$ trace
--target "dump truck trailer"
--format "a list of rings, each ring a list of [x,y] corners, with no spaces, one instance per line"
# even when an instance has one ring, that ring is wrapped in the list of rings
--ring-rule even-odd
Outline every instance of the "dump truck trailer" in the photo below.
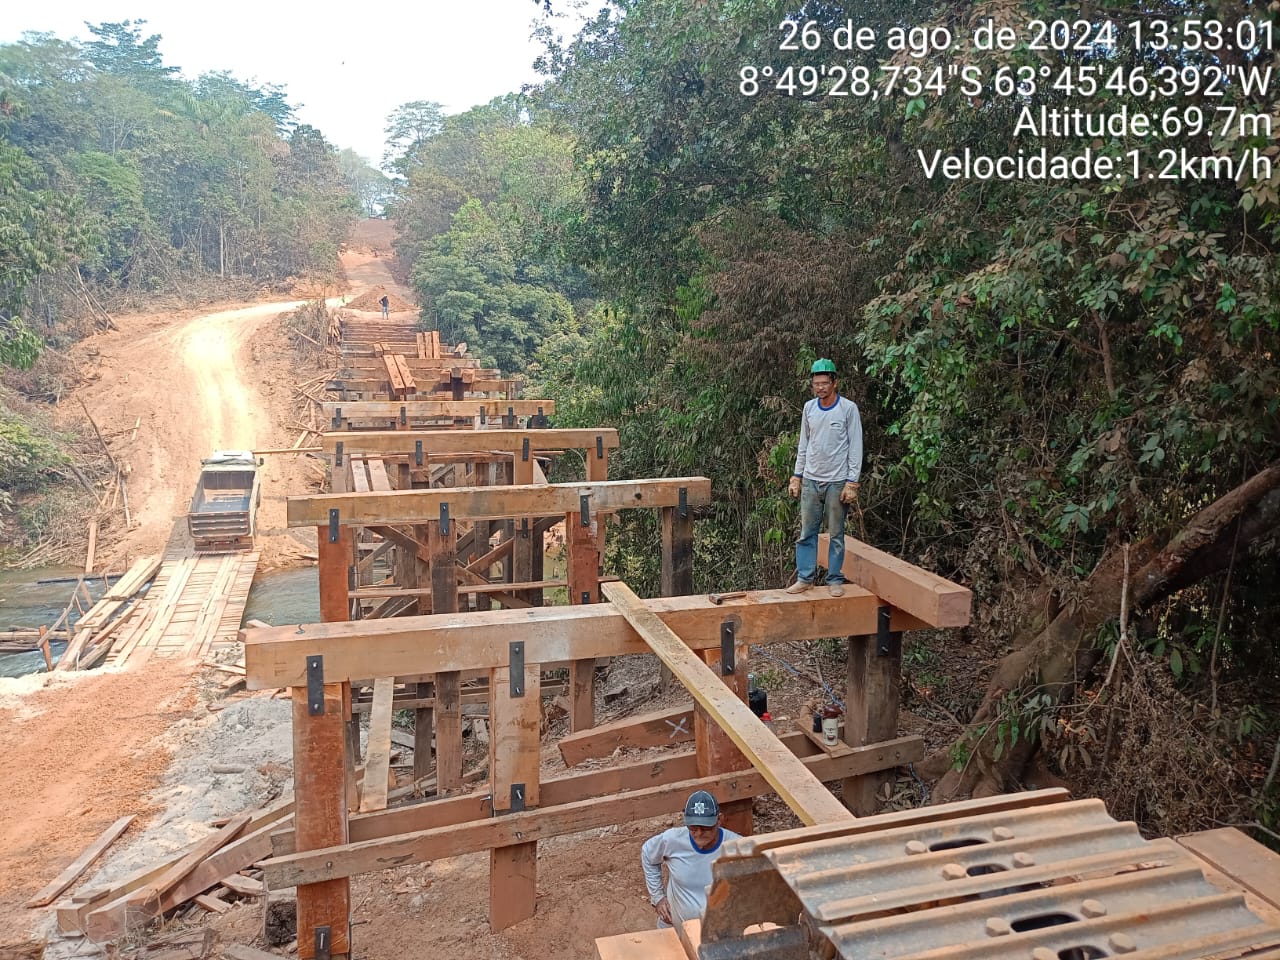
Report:
[[[216,552],[252,549],[255,535],[255,514],[260,501],[260,464],[251,451],[218,451],[203,461],[200,476],[187,516],[189,531],[198,552]]]

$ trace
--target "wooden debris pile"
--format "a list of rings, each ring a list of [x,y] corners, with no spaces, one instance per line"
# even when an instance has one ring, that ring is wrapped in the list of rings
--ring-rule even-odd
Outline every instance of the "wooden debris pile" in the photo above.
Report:
[[[263,808],[232,817],[205,837],[172,854],[112,882],[77,892],[55,905],[57,929],[66,934],[82,934],[96,944],[112,942],[137,931],[159,917],[183,910],[185,915],[200,912],[227,912],[235,899],[263,897],[265,891],[260,872],[253,869],[255,863],[272,855],[271,834],[292,825],[294,802],[290,793]],[[27,903],[29,907],[44,905],[69,887],[123,830],[119,821],[100,837],[48,887]]]
[[[101,663],[109,651],[120,628],[133,616],[136,606],[127,607],[132,599],[154,578],[161,565],[160,556],[148,556],[140,559],[112,586],[100,601],[85,612],[76,624],[74,634],[56,665],[56,670],[87,669]],[[55,630],[67,619],[71,605],[53,626]],[[77,595],[83,586],[82,580],[77,587]],[[73,603],[78,602],[73,595]]]

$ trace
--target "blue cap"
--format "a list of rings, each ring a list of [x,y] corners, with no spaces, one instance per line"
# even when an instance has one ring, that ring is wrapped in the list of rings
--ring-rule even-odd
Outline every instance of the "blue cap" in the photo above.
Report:
[[[718,803],[713,795],[703,789],[693,793],[687,800],[684,810],[684,825],[689,826],[698,826],[711,827],[717,825],[720,812]]]

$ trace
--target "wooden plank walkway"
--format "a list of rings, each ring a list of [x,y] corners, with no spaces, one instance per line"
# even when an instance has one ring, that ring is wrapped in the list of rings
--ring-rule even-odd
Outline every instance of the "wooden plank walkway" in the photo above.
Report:
[[[192,555],[171,549],[166,557],[147,596],[133,610],[129,622],[122,627],[106,662],[118,666],[139,666],[152,657],[177,658],[198,662],[211,653],[234,645],[259,558],[258,552],[244,552]]]

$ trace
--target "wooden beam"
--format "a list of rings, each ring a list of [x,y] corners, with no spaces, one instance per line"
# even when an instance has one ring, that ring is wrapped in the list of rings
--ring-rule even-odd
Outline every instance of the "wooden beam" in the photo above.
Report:
[[[326,457],[335,457],[338,443],[343,444],[344,455],[359,453],[413,455],[418,442],[422,442],[424,455],[462,454],[494,451],[512,453],[521,452],[527,438],[534,453],[552,450],[585,449],[595,458],[598,437],[601,449],[608,451],[619,446],[617,430],[612,428],[589,429],[511,429],[472,431],[436,431],[426,430],[329,432],[323,435],[321,443]]]
[[[719,725],[802,821],[808,825],[851,818],[850,814],[822,784],[774,735],[681,639],[622,582],[603,585],[602,591],[658,656],[686,686],[697,701]]]
[[[250,690],[305,685],[307,655],[324,655],[325,678],[360,680],[375,676],[409,676],[447,671],[486,670],[508,662],[510,641],[525,640],[528,658],[548,668],[575,660],[649,652],[648,647],[619,611],[606,604],[475,612],[449,615],[306,625],[300,635],[296,626],[241,629],[239,637],[245,643],[246,675]],[[756,591],[718,606],[704,596],[651,599],[643,603],[696,650],[720,646],[720,625],[727,617],[738,617],[737,639],[744,643],[759,644],[875,632],[881,600],[853,586],[836,599],[821,591],[791,596],[781,590]],[[924,624],[895,610],[890,621],[893,630],[920,629]]]
[[[565,515],[565,528],[566,572],[569,602],[573,604],[594,604],[599,602],[599,589],[600,549],[596,533],[600,516],[590,517],[587,525],[583,526],[581,510]],[[594,725],[595,704],[594,685],[596,661],[592,659],[574,660],[570,666],[571,691],[569,717],[570,729],[575,732],[586,730]]]
[[[710,503],[710,479],[692,477],[671,479],[539,485],[527,484],[496,487],[464,487],[395,491],[383,493],[337,493],[287,498],[288,527],[315,526],[330,523],[330,510],[338,510],[338,523],[359,525],[417,523],[440,516],[441,505],[447,505],[450,517],[457,520],[500,519],[561,515],[580,509],[580,497],[589,496],[591,511],[670,506],[678,502],[680,489],[686,490],[689,504],[698,505]]]
[[[78,878],[127,828],[134,818],[134,814],[117,819],[50,883],[26,902],[25,907],[30,908],[41,907],[53,902],[60,894],[74,883]]]
[[[761,772],[753,770],[678,781],[609,796],[594,797],[526,812],[480,819],[334,847],[274,857],[261,864],[268,887],[275,889],[344,877],[574,833],[676,813],[693,790],[706,789],[724,803],[769,793],[772,788]],[[799,761],[815,777],[831,780],[842,778],[862,761],[854,756],[830,757],[821,754]],[[839,808],[848,821],[848,813]],[[475,802],[483,804],[482,795]]]
[[[439,671],[436,676],[437,708],[435,720],[436,765],[438,788],[441,792],[458,788],[462,784],[463,764],[463,729],[460,696],[460,674],[456,671]],[[429,561],[432,584],[432,610],[435,615],[454,614],[458,608],[456,561],[457,523],[451,518],[446,532],[440,519],[426,524]]]
[[[566,766],[573,766],[587,759],[607,757],[620,747],[646,748],[679,744],[693,740],[693,705],[684,705],[652,713],[629,717],[590,729],[572,733],[562,738],[557,745]]]
[[[846,702],[848,712],[844,735],[845,742],[857,748],[896,737],[899,716],[901,680],[901,634],[890,633],[882,646],[876,636],[850,636],[848,640]],[[879,806],[879,789],[884,777],[877,773],[850,778],[843,783],[841,792],[845,804],[855,815],[865,816],[875,813]]]
[[[540,719],[539,666],[526,660],[522,673],[513,674],[508,667],[493,668],[490,675],[491,704],[489,758],[492,804],[494,815],[538,807],[540,797]],[[495,933],[534,915],[536,906],[537,841],[495,848],[490,851],[490,926]],[[522,688],[519,692],[513,687],[512,679],[518,680]]]
[[[390,760],[393,711],[394,677],[375,679],[365,764],[365,774],[362,786],[360,812],[368,812],[385,809],[387,804],[388,780]]]
[[[332,678],[326,664],[318,703],[309,703],[305,672],[291,688],[295,799],[295,833],[300,849],[314,849],[348,841],[348,811],[352,801],[354,757],[348,749],[345,729],[350,715],[350,678]],[[311,960],[315,957],[315,928],[328,925],[331,932],[330,948],[332,956],[349,956],[350,888],[348,879],[343,878],[299,888],[297,892],[297,928],[300,958]],[[320,584],[320,609],[322,620],[335,623],[349,620],[351,606],[347,598],[348,566],[353,559],[352,533],[350,527],[338,527],[336,542],[330,542],[328,526],[317,527],[318,564]]]
[[[542,781],[539,790],[543,810],[595,797],[608,798],[625,792],[698,779],[696,757],[691,753],[678,753],[655,760],[639,761],[596,770],[570,772]],[[464,794],[369,814],[355,814],[350,821],[351,843],[491,818],[490,790],[480,792]],[[848,776],[901,766],[921,759],[925,752],[920,737],[904,737],[865,748],[853,748],[849,754],[840,756],[839,776]],[[828,755],[800,733],[793,731],[778,738],[805,763]],[[296,853],[292,831],[285,829],[272,834],[272,847],[276,856]],[[759,777],[764,792],[769,792],[768,782]]]
[[[548,399],[532,399],[516,400],[492,399],[484,400],[339,401],[322,403],[322,409],[325,419],[346,424],[353,420],[399,420],[403,408],[407,420],[455,417],[468,418],[484,413],[488,419],[506,417],[509,410],[514,416],[525,417],[541,413],[549,416],[555,413],[555,401]]]
[[[847,535],[842,573],[847,580],[881,597],[886,603],[904,611],[934,627],[958,627],[970,624],[972,594],[970,590]],[[827,558],[831,539],[826,533],[819,536],[819,557]]]

